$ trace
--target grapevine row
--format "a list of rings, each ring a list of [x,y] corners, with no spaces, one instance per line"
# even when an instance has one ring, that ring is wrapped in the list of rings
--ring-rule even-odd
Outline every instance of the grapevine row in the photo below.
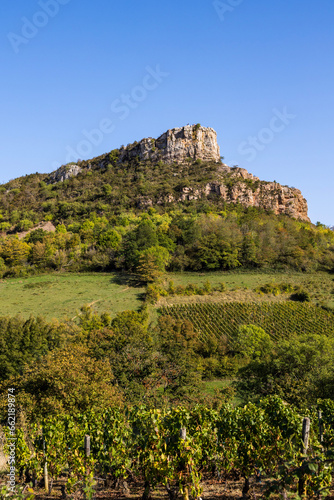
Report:
[[[309,498],[327,492],[332,480],[332,469],[328,457],[334,444],[334,403],[328,400],[319,402],[319,408],[307,411],[311,421],[310,451],[306,457],[301,450],[301,442],[303,417],[292,407],[275,396],[261,401],[258,405],[250,404],[238,409],[226,404],[219,411],[199,406],[189,409],[181,406],[170,409],[161,409],[142,407],[108,410],[103,413],[90,412],[72,417],[62,415],[48,419],[26,431],[18,430],[16,455],[17,465],[25,475],[40,480],[47,463],[49,478],[56,479],[61,475],[67,474],[66,490],[69,494],[80,489],[85,492],[86,498],[92,498],[94,492],[95,476],[118,484],[126,482],[131,475],[144,483],[143,499],[159,485],[165,487],[171,500],[178,498],[189,499],[198,499],[202,491],[202,474],[219,474],[220,478],[233,472],[245,478],[246,490],[251,476],[266,476],[268,485],[281,493],[290,488],[295,488],[297,479],[303,478],[302,486]],[[318,409],[322,411],[322,430],[321,447],[318,438]],[[85,450],[83,444],[89,434],[91,446],[89,455]]]
[[[222,304],[184,304],[165,307],[160,309],[161,314],[168,315],[178,319],[191,321],[203,340],[208,336],[214,335],[218,337],[225,336],[231,340],[235,336],[240,325],[251,324],[261,327],[276,340],[291,334],[321,334],[334,335],[334,313],[322,309],[311,304],[305,304],[290,302],[279,304],[271,304],[265,303],[259,304],[231,302]]]

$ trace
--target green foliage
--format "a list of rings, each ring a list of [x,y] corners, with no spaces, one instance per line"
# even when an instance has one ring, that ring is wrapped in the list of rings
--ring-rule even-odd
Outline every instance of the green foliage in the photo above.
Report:
[[[31,500],[35,498],[34,490],[30,487],[24,486],[16,486],[15,488],[15,500]],[[3,500],[11,498],[14,498],[13,495],[13,490],[7,486],[5,485],[1,487],[0,492],[0,499]]]
[[[96,360],[90,356],[87,347],[71,345],[48,354],[32,363],[27,364],[22,375],[9,380],[10,384],[15,387],[18,394],[17,403],[31,421],[39,420],[48,415],[74,414],[78,412],[84,412],[90,409],[102,410],[114,404],[118,406],[122,404],[122,397],[117,389],[113,385],[114,377],[108,360]]]
[[[152,285],[148,285],[145,299],[150,303],[156,303],[160,297],[173,296],[178,296],[208,295],[216,291],[222,292],[226,291],[226,286],[224,283],[220,283],[217,287],[212,287],[211,281],[207,280],[202,286],[190,283],[185,286],[179,285],[175,286],[173,281],[169,281],[166,283],[159,285],[156,284]]]
[[[1,222],[0,225],[0,231],[5,232],[6,232],[11,228],[11,224],[8,222]]]
[[[104,250],[106,250],[110,249],[115,250],[119,248],[122,238],[120,234],[116,231],[112,229],[109,229],[104,231],[100,233],[97,243],[100,248]]]
[[[50,324],[38,316],[35,320],[32,316],[28,320],[24,320],[18,317],[11,318],[7,317],[0,317],[0,380],[2,381],[16,375],[22,374],[24,368],[24,364],[30,361],[35,361],[49,351],[53,350],[61,346],[65,335],[65,329],[64,325]]]
[[[268,334],[261,328],[257,326],[253,325],[243,325],[239,326],[237,335],[234,341],[234,348],[244,356],[255,359],[260,358],[266,357],[274,348],[274,344],[272,340]]]
[[[66,226],[63,224],[58,224],[56,228],[56,232],[61,234],[65,234],[67,231]]]
[[[202,194],[207,184],[216,180],[219,167],[216,163],[194,161],[190,158],[186,165],[168,165],[134,160],[120,165],[116,162],[120,153],[117,149],[109,154],[80,163],[83,173],[62,183],[46,184],[47,176],[37,174],[19,178],[3,186],[0,198],[1,221],[0,231],[7,233],[6,240],[11,238],[8,233],[12,230],[25,231],[46,220],[52,220],[57,228],[57,233],[25,239],[31,245],[48,242],[55,256],[38,262],[38,271],[64,268],[77,271],[118,269],[134,271],[138,265],[141,253],[151,247],[162,246],[170,252],[169,269],[178,270],[206,271],[264,267],[305,270],[331,270],[334,266],[334,233],[321,224],[314,226],[310,223],[297,221],[282,215],[276,216],[259,209],[226,203],[222,198],[214,193],[184,200],[184,187]],[[10,273],[15,274],[35,272],[35,263],[26,258],[19,263],[8,260],[9,268],[21,267],[20,271],[13,269]],[[72,238],[74,233],[80,237],[74,248],[64,247],[58,236],[66,234],[66,229]],[[237,182],[249,184],[252,189],[258,186],[249,181],[226,176],[226,184],[230,186]],[[106,259],[101,255],[107,248],[108,254]],[[59,251],[66,252],[59,261]],[[104,223],[96,222],[96,218],[105,219]],[[93,252],[97,252],[96,258],[90,258]],[[113,231],[120,235],[122,240],[117,237]]]
[[[16,227],[16,230],[19,231],[26,231],[32,228],[34,224],[33,223],[31,220],[25,219],[23,219],[19,221]]]
[[[255,359],[240,370],[237,386],[239,392],[243,398],[256,400],[263,396],[276,394],[285,400],[301,407],[312,404],[319,398],[333,398],[334,354],[334,340],[325,335],[306,334],[286,339],[282,339],[277,342],[275,349],[266,353],[266,357]]]
[[[170,260],[170,255],[167,249],[158,245],[151,247],[146,249],[141,252],[138,262],[137,271],[139,278],[145,282],[155,282],[163,275]]]
[[[316,417],[311,417],[311,444],[307,457],[301,453],[301,437],[302,417],[294,408],[275,396],[260,401],[258,405],[251,403],[243,407],[235,408],[223,404],[219,410],[211,409],[202,405],[195,405],[190,409],[182,405],[172,408],[150,408],[144,405],[123,409],[111,408],[100,412],[92,410],[72,417],[64,414],[44,419],[34,426],[29,425],[26,431],[30,439],[30,458],[26,459],[26,466],[31,476],[40,478],[45,458],[51,475],[55,480],[62,472],[67,478],[66,491],[77,495],[84,490],[87,497],[94,492],[93,476],[97,475],[122,482],[130,475],[134,479],[144,479],[144,497],[148,498],[156,487],[163,486],[171,500],[179,499],[198,498],[202,491],[202,476],[211,477],[213,470],[221,476],[243,477],[245,482],[243,495],[247,497],[250,476],[265,479],[261,497],[268,498],[274,493],[280,495],[287,494],[296,496],[297,480],[302,479],[303,489],[307,498],[324,498],[328,493],[332,478],[332,469],[329,451],[320,449],[315,430],[317,423]],[[333,408],[322,402],[327,428],[331,426],[330,421],[333,417]],[[91,437],[91,457],[85,457],[83,444],[86,433]],[[17,456],[22,457],[28,448],[25,440],[21,439],[17,447]],[[41,437],[45,440],[46,458],[41,451]]]
[[[291,293],[297,290],[297,287],[294,286],[289,283],[267,283],[269,284],[262,285],[258,287],[257,287],[255,291],[261,294],[271,294],[275,296],[277,296],[283,293]]]
[[[0,244],[0,255],[5,261],[6,265],[11,266],[15,266],[24,265],[27,261],[31,248],[27,243],[15,238],[7,239]]]

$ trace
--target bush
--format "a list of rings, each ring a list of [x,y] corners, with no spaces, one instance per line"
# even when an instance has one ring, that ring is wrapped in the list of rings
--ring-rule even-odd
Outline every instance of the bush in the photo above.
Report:
[[[0,231],[2,232],[6,232],[11,228],[11,224],[8,222],[4,222],[0,223]]]
[[[17,224],[16,229],[18,231],[26,231],[32,228],[33,227],[33,223],[31,220],[25,219],[23,219]]]
[[[157,302],[159,300],[160,296],[160,292],[158,287],[153,284],[149,284],[147,287],[146,292],[146,301],[151,304],[153,304]]]
[[[311,299],[309,293],[305,291],[302,291],[295,293],[290,296],[290,299],[294,301],[305,302],[310,302]]]
[[[210,281],[207,280],[204,284],[203,286],[203,290],[205,294],[210,294],[212,290],[212,287]]]
[[[6,269],[6,266],[4,261],[0,256],[0,277],[2,278]]]
[[[288,283],[267,283],[267,284],[260,286],[255,289],[255,291],[261,294],[271,294],[275,296],[279,295],[282,293],[291,293],[297,290],[296,287]]]
[[[225,283],[223,282],[222,282],[218,284],[217,290],[220,292],[225,292],[227,289],[227,287]]]
[[[273,350],[273,343],[270,337],[262,328],[255,325],[242,325],[239,327],[237,336],[234,342],[234,347],[244,356],[248,358],[254,359],[264,357]]]

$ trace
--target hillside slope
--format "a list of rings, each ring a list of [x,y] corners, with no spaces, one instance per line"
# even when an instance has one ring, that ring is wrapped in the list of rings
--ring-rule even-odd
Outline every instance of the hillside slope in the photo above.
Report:
[[[299,190],[273,182],[262,181],[239,167],[231,168],[221,162],[215,130],[197,125],[170,130],[157,139],[146,139],[92,159],[62,166],[52,174],[35,174],[15,179],[0,187],[0,276],[18,276],[52,270],[85,271],[104,271],[117,270],[134,272],[156,266],[173,271],[224,270],[245,267],[260,267],[291,268],[299,270],[332,270],[334,266],[334,232],[327,228],[312,225],[308,218],[306,201]]]
[[[50,174],[36,174],[16,179],[0,187],[0,206],[3,222],[14,223],[13,219],[34,219],[34,223],[42,221],[43,217],[52,215],[61,220],[66,219],[66,211],[60,206],[63,202],[72,204],[74,213],[79,216],[87,211],[96,210],[102,212],[111,208],[113,213],[119,213],[125,209],[141,209],[152,206],[167,206],[173,204],[193,202],[197,200],[212,200],[221,204],[230,203],[258,207],[276,214],[285,214],[298,219],[309,221],[307,203],[299,190],[273,182],[262,181],[242,168],[232,168],[222,163],[220,159],[216,133],[213,129],[196,125],[169,130],[157,139],[149,138],[92,159],[62,166],[56,171]],[[34,217],[26,216],[29,211],[34,211]],[[15,211],[14,216],[8,212]]]

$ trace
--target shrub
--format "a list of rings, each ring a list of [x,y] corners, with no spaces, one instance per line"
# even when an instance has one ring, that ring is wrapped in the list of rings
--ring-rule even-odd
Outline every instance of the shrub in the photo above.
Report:
[[[154,284],[150,284],[147,286],[146,293],[146,301],[151,304],[153,304],[157,302],[159,300],[160,296],[160,292],[158,286],[157,288]]]
[[[218,284],[217,290],[220,292],[225,292],[227,289],[227,287],[225,283],[223,282],[222,282]]]
[[[290,296],[290,299],[294,301],[305,302],[310,302],[311,299],[309,293],[305,291],[300,291],[296,293],[295,293]]]
[[[6,266],[4,261],[0,256],[0,277],[2,278],[6,269]]]
[[[239,327],[237,336],[234,342],[235,348],[244,356],[255,359],[262,357],[271,352],[273,347],[273,343],[270,337],[262,328],[255,325],[243,325]]]
[[[0,231],[2,232],[6,232],[11,228],[11,224],[8,222],[4,222],[0,223]]]
[[[267,283],[267,284],[260,286],[255,289],[255,291],[261,294],[271,294],[275,296],[279,295],[282,293],[291,293],[297,290],[296,287],[288,283]]]
[[[203,288],[203,290],[205,294],[210,294],[212,290],[212,288],[211,284],[208,280],[204,283]]]
[[[16,229],[18,231],[26,231],[32,228],[33,227],[33,223],[31,220],[25,219],[23,219],[17,224]]]
[[[58,226],[57,224],[56,231],[57,233],[64,234],[67,232],[66,226],[63,224],[59,224]]]

